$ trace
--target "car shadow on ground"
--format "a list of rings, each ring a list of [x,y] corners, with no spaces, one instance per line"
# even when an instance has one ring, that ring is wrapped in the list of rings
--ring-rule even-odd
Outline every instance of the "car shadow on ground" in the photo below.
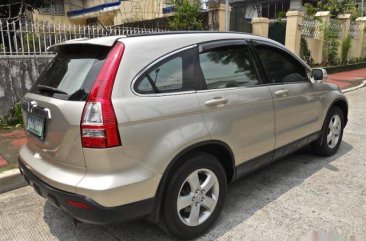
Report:
[[[309,147],[303,149],[287,157],[261,169],[235,182],[229,186],[227,198],[222,214],[210,232],[200,238],[200,240],[213,240],[221,236],[249,218],[256,212],[272,202],[288,191],[304,182],[303,181],[321,169],[325,168],[331,171],[338,172],[339,170],[333,166],[331,162],[346,154],[354,148],[351,145],[343,141],[338,152],[334,156],[326,158],[318,156],[312,153]],[[48,225],[51,232],[54,236],[60,240],[85,240],[89,241],[98,240],[172,240],[173,238],[163,232],[156,226],[144,221],[140,221],[102,226],[91,225],[82,223],[75,227],[72,217],[47,202],[44,204],[44,220]]]

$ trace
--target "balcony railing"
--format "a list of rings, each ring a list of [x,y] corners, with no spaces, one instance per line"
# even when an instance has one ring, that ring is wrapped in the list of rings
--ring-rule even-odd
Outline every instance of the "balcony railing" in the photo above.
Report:
[[[39,13],[42,15],[65,15],[65,13],[64,6],[60,5],[52,5],[49,7],[45,8],[41,8],[39,9]]]

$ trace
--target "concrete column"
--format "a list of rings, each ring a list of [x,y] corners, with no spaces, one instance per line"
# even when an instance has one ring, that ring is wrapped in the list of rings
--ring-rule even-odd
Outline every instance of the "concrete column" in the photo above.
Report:
[[[262,18],[253,18],[252,21],[252,33],[256,35],[258,35],[264,37],[268,37],[269,25],[269,20],[270,19],[261,17]]]
[[[349,31],[349,29],[351,21],[351,14],[340,14],[342,15],[338,15],[337,18],[342,21],[342,29],[340,37],[342,40],[348,35]]]
[[[356,49],[354,51],[359,54],[358,58],[365,58],[366,56],[366,38],[365,34],[366,24],[366,17],[360,17],[356,19],[356,23],[357,22],[360,29],[360,36],[358,40],[360,42],[356,46],[351,47]]]
[[[300,11],[288,11],[286,15],[287,17],[286,29],[285,46],[291,51],[298,55],[300,54],[301,31],[302,30],[298,27],[302,24],[304,17],[304,12]]]
[[[342,44],[343,40],[346,38],[349,33],[349,31],[351,20],[351,14],[340,14],[342,15],[338,15],[337,18],[338,19],[342,21],[342,28],[339,40],[339,44],[338,53],[339,58],[341,58],[341,54]],[[349,55],[351,55],[350,52]]]
[[[208,11],[209,27],[210,25],[212,30],[225,31],[225,27],[226,21],[225,16],[226,18],[225,9],[225,4],[223,3],[219,3],[221,4],[210,4],[209,8],[208,6]],[[230,25],[230,12],[231,10],[229,6],[229,8],[228,15],[229,13],[228,20],[229,27]]]
[[[330,12],[328,11],[321,11],[323,12],[318,12],[314,15],[321,21],[323,25],[321,28],[322,33],[320,35],[318,39],[309,38],[307,39],[308,47],[311,53],[314,63],[318,63],[319,64],[323,62],[323,51],[324,39],[323,26],[328,26],[330,17]]]

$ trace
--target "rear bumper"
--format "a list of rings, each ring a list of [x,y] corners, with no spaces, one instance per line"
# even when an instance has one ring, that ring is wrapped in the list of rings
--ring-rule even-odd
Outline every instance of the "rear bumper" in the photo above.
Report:
[[[136,202],[116,207],[105,207],[100,205],[88,197],[60,190],[49,185],[38,178],[19,160],[19,168],[26,181],[31,185],[38,194],[50,201],[54,205],[63,209],[75,218],[81,221],[94,224],[103,224],[128,221],[145,217],[152,213],[155,206],[156,198],[151,198]],[[68,201],[76,202],[83,204],[83,207],[76,207],[68,204]]]

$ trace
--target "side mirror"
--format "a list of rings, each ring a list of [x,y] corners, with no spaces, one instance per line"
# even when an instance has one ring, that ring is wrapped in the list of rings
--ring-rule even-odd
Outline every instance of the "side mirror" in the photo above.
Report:
[[[328,75],[326,70],[322,68],[315,68],[317,69],[313,69],[312,72],[311,76],[316,83],[318,83],[325,82],[327,79]]]

